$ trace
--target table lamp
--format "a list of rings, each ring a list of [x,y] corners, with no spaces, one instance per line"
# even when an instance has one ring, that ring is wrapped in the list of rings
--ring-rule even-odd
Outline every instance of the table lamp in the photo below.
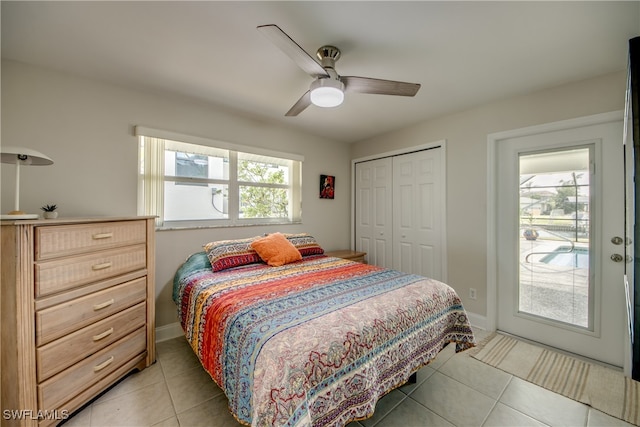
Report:
[[[15,209],[7,214],[0,215],[0,219],[34,219],[38,218],[38,214],[28,214],[19,210],[20,166],[40,166],[53,164],[53,160],[47,156],[37,151],[31,149],[19,147],[0,146],[0,163],[16,164],[15,193]]]

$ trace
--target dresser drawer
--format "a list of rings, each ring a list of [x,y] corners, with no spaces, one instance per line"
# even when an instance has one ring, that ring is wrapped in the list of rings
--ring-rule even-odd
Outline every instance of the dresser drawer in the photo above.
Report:
[[[35,263],[35,283],[36,297],[44,296],[96,281],[144,268],[146,267],[146,245],[142,244],[129,247],[119,248],[96,252],[86,255],[62,258]]]
[[[142,302],[125,310],[36,349],[36,357],[38,381],[41,382],[59,372],[101,349],[120,339],[145,324],[146,320],[146,304]]]
[[[121,222],[103,222],[88,224],[81,224],[58,226],[45,226],[36,228],[35,241],[35,261],[105,249],[142,243],[146,242],[146,224],[142,221],[123,221]]]
[[[128,282],[51,307],[36,312],[36,344],[40,346],[70,333],[145,300],[147,291],[146,276],[129,282]]]
[[[76,395],[107,376],[118,368],[137,355],[145,351],[146,347],[146,336],[144,327],[140,329],[91,356],[44,382],[38,385],[38,394],[39,408],[54,410]]]

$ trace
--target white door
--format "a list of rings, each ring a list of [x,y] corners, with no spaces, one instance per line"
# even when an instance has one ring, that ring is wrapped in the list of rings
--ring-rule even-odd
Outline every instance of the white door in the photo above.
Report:
[[[388,268],[392,268],[392,158],[383,158],[355,164],[355,178],[356,182],[355,191],[355,250],[367,252],[366,259],[368,263]]]
[[[393,244],[394,251],[393,268],[404,272],[422,275],[439,280],[444,280],[442,266],[442,221],[441,214],[442,208],[441,147],[393,157],[393,211],[394,221]]]
[[[562,129],[502,139],[496,142],[497,164],[497,216],[496,227],[497,257],[498,329],[516,335],[617,366],[624,365],[625,300],[623,283],[625,246],[622,120]]]

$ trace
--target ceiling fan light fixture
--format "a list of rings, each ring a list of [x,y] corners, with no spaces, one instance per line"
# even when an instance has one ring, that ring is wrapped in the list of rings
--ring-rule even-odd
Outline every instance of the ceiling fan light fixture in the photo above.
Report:
[[[310,99],[313,104],[320,107],[335,107],[341,105],[344,99],[344,85],[341,81],[330,78],[320,78],[312,82],[310,89]]]

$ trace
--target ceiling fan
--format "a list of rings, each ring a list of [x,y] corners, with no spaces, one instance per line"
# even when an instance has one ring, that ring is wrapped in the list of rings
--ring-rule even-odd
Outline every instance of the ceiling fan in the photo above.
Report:
[[[318,49],[316,54],[320,62],[315,60],[281,29],[275,24],[258,26],[257,29],[266,37],[286,54],[304,71],[315,78],[309,89],[290,109],[284,116],[296,116],[312,104],[323,107],[334,107],[340,105],[344,99],[344,93],[361,93],[406,96],[415,96],[421,86],[420,84],[353,76],[339,76],[335,69],[335,62],[340,58],[341,52],[336,46],[323,46]]]

